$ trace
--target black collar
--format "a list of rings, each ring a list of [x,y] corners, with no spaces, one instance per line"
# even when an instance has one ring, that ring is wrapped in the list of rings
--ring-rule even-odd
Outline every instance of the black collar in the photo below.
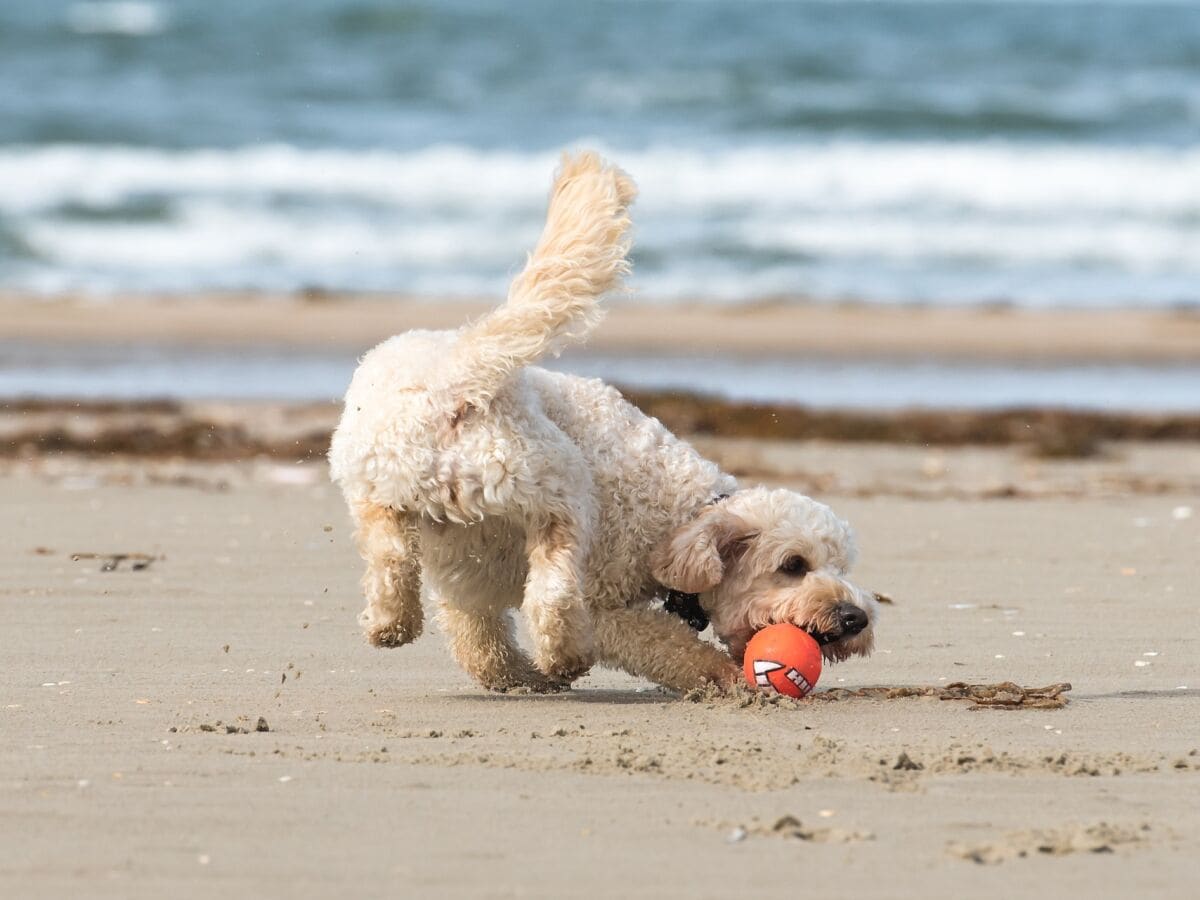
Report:
[[[698,593],[688,593],[668,588],[666,592],[663,608],[667,612],[677,615],[696,632],[703,632],[709,625],[709,617],[700,605]],[[704,506],[711,506],[728,498],[730,494],[720,494],[709,500]]]
[[[698,632],[702,632],[709,625],[709,618],[699,603],[699,595],[694,593],[686,593],[668,588],[663,607],[665,611],[679,616],[690,627]]]

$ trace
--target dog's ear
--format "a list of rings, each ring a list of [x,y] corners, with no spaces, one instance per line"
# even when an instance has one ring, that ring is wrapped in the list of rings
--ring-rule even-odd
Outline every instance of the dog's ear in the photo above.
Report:
[[[698,593],[712,589],[722,580],[726,566],[742,548],[745,541],[754,534],[750,525],[740,517],[719,507],[711,507],[701,512],[694,520],[680,527],[654,550],[651,559],[652,574],[659,583],[669,588],[687,593]]]

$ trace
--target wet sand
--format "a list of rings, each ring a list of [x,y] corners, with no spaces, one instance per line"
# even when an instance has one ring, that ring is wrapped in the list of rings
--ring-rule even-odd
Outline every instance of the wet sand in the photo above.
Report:
[[[971,309],[928,308],[771,303],[721,308],[703,305],[611,305],[606,320],[587,343],[591,351],[628,353],[819,354],[824,356],[982,361],[1167,363],[1200,361],[1200,315],[1188,311]],[[273,344],[312,347],[366,348],[407,328],[451,328],[483,313],[500,299],[443,302],[392,297],[292,297],[200,295],[166,299],[122,297],[118,302],[100,299],[0,296],[0,338],[68,342],[130,342],[235,345]]]
[[[855,524],[861,539],[860,581],[896,597],[881,622],[876,656],[826,669],[819,689],[970,683],[1073,684],[1066,708],[993,710],[933,697],[756,703],[677,697],[600,668],[565,696],[495,696],[480,691],[454,666],[434,628],[412,647],[383,652],[366,646],[357,632],[359,566],[341,502],[320,465],[264,457],[204,463],[183,459],[18,454],[0,462],[4,564],[0,571],[0,896],[467,896],[998,896],[1191,897],[1200,845],[1199,631],[1191,625],[1200,545],[1200,476],[1194,444],[1113,444],[1085,463],[1035,459],[1022,447],[951,449],[705,438],[705,449],[746,476],[815,491]]]

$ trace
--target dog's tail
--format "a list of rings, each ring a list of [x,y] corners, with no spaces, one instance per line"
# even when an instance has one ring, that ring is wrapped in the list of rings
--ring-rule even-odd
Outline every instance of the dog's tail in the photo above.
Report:
[[[602,294],[616,287],[629,269],[628,208],[637,194],[633,181],[623,172],[590,151],[573,155],[565,154],[551,193],[545,228],[523,271],[512,281],[506,303],[460,331],[453,353],[454,392],[464,406],[485,406],[512,373],[549,353],[557,353],[566,342],[582,340],[602,316],[597,302]]]

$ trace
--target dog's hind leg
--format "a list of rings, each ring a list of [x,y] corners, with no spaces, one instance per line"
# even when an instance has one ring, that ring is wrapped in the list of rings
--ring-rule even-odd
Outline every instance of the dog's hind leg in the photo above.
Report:
[[[419,535],[415,520],[411,515],[394,509],[362,503],[354,508],[357,548],[367,564],[362,583],[367,605],[360,617],[368,641],[375,646],[396,647],[410,642],[420,635],[423,625],[423,612],[420,599],[421,573]]]
[[[452,655],[468,674],[487,689],[500,692],[523,689],[539,692],[554,692],[569,689],[569,682],[549,677],[539,672],[515,641],[514,626],[507,609],[465,604],[458,600],[443,600],[437,622],[447,636]]]
[[[646,608],[622,608],[618,609],[598,609],[593,612],[600,661],[671,689],[683,692],[712,685],[724,690],[733,690],[740,682],[740,673],[737,665],[725,651],[704,641],[682,619],[661,610]]]
[[[540,673],[515,641],[511,612],[522,603],[522,587],[527,575],[522,531],[503,519],[493,518],[468,526],[421,520],[425,585],[430,601],[439,606],[438,624],[446,636],[452,655],[467,673],[487,689],[499,691],[526,689],[541,692],[562,690],[570,685]]]
[[[536,665],[545,675],[570,681],[586,673],[595,659],[590,617],[583,599],[582,582],[587,550],[584,540],[584,529],[561,515],[528,530],[527,537],[528,572],[522,605],[534,644]]]

